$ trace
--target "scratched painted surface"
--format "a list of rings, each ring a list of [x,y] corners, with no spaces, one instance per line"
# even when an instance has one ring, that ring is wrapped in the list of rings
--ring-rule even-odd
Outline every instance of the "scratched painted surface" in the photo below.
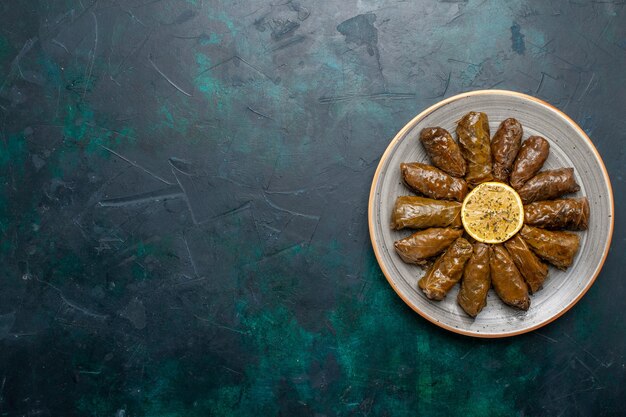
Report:
[[[624,415],[626,330],[623,322],[625,225],[618,215],[612,251],[596,284],[578,305],[558,321],[534,333],[506,340],[475,340],[442,331],[410,311],[388,286],[376,263],[368,238],[366,211],[369,186],[380,155],[397,130],[424,107],[462,91],[495,87],[516,90],[546,99],[572,116],[591,136],[607,164],[614,185],[617,213],[624,206],[626,46],[626,10],[622,1],[384,1],[380,0],[316,1],[100,0],[0,1],[0,415],[81,416],[449,416],[605,416]]]

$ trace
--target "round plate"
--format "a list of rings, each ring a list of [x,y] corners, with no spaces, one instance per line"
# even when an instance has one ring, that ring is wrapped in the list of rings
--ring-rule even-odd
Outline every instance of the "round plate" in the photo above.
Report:
[[[583,130],[565,114],[549,104],[530,96],[515,92],[499,90],[481,90],[458,95],[442,101],[423,111],[400,130],[383,155],[373,178],[368,209],[370,235],[377,260],[388,281],[399,296],[414,310],[429,321],[454,332],[477,337],[503,337],[516,335],[536,329],[558,318],[574,305],[589,289],[600,271],[608,252],[613,232],[613,196],[609,178],[601,157]],[[504,305],[493,291],[489,292],[486,306],[475,320],[467,316],[457,303],[458,284],[442,302],[428,300],[418,288],[417,283],[424,273],[420,267],[404,263],[395,252],[393,242],[409,235],[411,230],[394,231],[390,227],[391,211],[397,196],[413,194],[402,182],[399,166],[401,162],[429,162],[425,152],[419,141],[419,133],[424,127],[439,126],[454,134],[457,121],[469,111],[481,111],[488,115],[491,132],[495,132],[503,119],[513,117],[520,121],[524,130],[523,140],[534,134],[545,137],[550,142],[550,155],[542,169],[574,167],[576,178],[581,188],[579,192],[571,197],[586,196],[590,204],[589,230],[578,233],[581,238],[579,250],[572,265],[564,272],[550,266],[550,272],[542,290],[531,296],[531,307],[526,313]]]

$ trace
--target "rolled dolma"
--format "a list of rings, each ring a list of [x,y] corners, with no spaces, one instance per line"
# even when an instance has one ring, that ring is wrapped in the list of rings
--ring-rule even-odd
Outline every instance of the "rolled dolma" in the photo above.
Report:
[[[513,165],[510,177],[510,185],[516,189],[522,187],[524,183],[535,175],[542,167],[549,154],[550,145],[547,140],[539,136],[532,136],[523,142]]]
[[[391,227],[397,231],[403,228],[422,229],[430,227],[445,227],[449,226],[458,227],[462,225],[460,213],[462,204],[454,201],[437,200],[414,196],[401,196],[396,199],[392,214]]]
[[[565,194],[577,192],[580,188],[576,181],[573,168],[560,168],[541,172],[526,182],[522,187],[517,190],[524,204],[528,204],[535,201],[550,200],[561,196]]]
[[[548,274],[548,267],[538,259],[536,255],[531,251],[523,239],[518,234],[504,243],[508,252],[533,294],[541,288]]]
[[[490,273],[493,286],[496,292],[503,302],[511,306],[524,310],[528,310],[530,303],[527,286],[517,268],[505,248],[501,245],[495,245],[491,247],[490,260]]]
[[[420,140],[424,147],[433,165],[451,175],[457,177],[463,177],[466,172],[466,163],[461,154],[459,146],[453,139],[449,132],[442,128],[438,127],[430,127],[422,130],[420,136]]]
[[[476,317],[486,304],[487,293],[491,285],[489,251],[489,246],[483,243],[476,242],[473,246],[473,253],[465,266],[461,283],[461,288],[458,294],[457,300],[459,304],[466,313],[472,317]]]
[[[457,238],[454,242],[446,251],[428,270],[418,283],[419,287],[429,299],[438,300],[442,300],[448,292],[461,278],[465,264],[472,254],[472,246],[468,241],[463,238]]]
[[[550,229],[586,230],[588,226],[589,216],[589,203],[586,197],[581,198],[563,199],[548,201],[541,201],[532,203],[524,206],[525,223],[533,226]]]
[[[396,251],[404,262],[421,265],[425,265],[428,261],[428,259],[439,254],[445,250],[458,238],[462,235],[463,229],[445,228],[429,228],[415,233],[403,239],[396,241],[394,244]]]
[[[456,131],[462,155],[467,162],[467,169],[465,178],[468,184],[472,187],[484,182],[492,179],[491,169],[492,171],[489,123],[488,125],[487,114],[479,112],[468,112],[458,123]]]
[[[462,179],[453,177],[433,166],[420,163],[401,163],[401,171],[404,182],[412,189],[417,192],[431,198],[438,199],[462,201],[467,193],[467,183]]]
[[[573,233],[561,231],[550,231],[526,225],[520,231],[521,236],[535,254],[560,269],[565,269],[571,265],[579,246],[580,240],[579,236]]]
[[[494,180],[504,182],[508,181],[512,168],[513,164],[521,146],[521,140],[523,133],[522,125],[515,118],[506,118],[500,125],[491,142],[491,151],[493,162],[492,172]]]

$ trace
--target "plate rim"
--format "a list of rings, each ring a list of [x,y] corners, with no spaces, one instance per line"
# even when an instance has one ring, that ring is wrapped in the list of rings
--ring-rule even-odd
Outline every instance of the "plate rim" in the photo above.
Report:
[[[419,113],[400,129],[387,146],[381,157],[373,176],[368,203],[368,225],[371,243],[379,266],[388,282],[395,292],[402,300],[407,305],[415,312],[433,324],[450,331],[467,336],[482,338],[499,338],[510,337],[530,332],[540,328],[552,322],[565,314],[585,295],[594,283],[603,268],[611,246],[614,229],[614,201],[612,185],[604,162],[595,146],[589,137],[579,125],[564,112],[547,102],[527,94],[509,90],[494,89],[488,90],[477,90],[461,93],[435,103]],[[451,326],[441,322],[423,312],[409,301],[394,283],[385,265],[374,235],[374,199],[382,167],[399,141],[403,139],[412,128],[430,113],[452,102],[468,97],[490,94],[494,95],[511,96],[535,102],[555,112],[571,125],[590,146],[600,166],[604,179],[609,191],[608,195],[610,212],[609,233],[599,266],[593,276],[585,286],[579,295],[559,312],[551,317],[533,326],[521,330],[490,334],[468,331]]]

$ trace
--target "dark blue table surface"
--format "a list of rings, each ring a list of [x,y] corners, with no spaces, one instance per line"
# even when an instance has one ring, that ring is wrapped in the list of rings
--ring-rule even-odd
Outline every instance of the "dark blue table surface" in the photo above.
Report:
[[[0,1],[0,416],[490,416],[624,416],[626,330],[623,317],[625,230],[623,221],[626,109],[626,14],[624,1],[508,1],[482,0],[398,1],[56,0]],[[507,340],[481,340],[452,334],[420,318],[397,297],[380,272],[369,241],[366,212],[370,184],[380,156],[395,133],[420,110],[458,92],[493,88],[516,90],[544,99],[570,115],[590,135],[606,164],[615,190],[616,218],[613,245],[601,275],[586,296],[565,316],[537,331]]]

